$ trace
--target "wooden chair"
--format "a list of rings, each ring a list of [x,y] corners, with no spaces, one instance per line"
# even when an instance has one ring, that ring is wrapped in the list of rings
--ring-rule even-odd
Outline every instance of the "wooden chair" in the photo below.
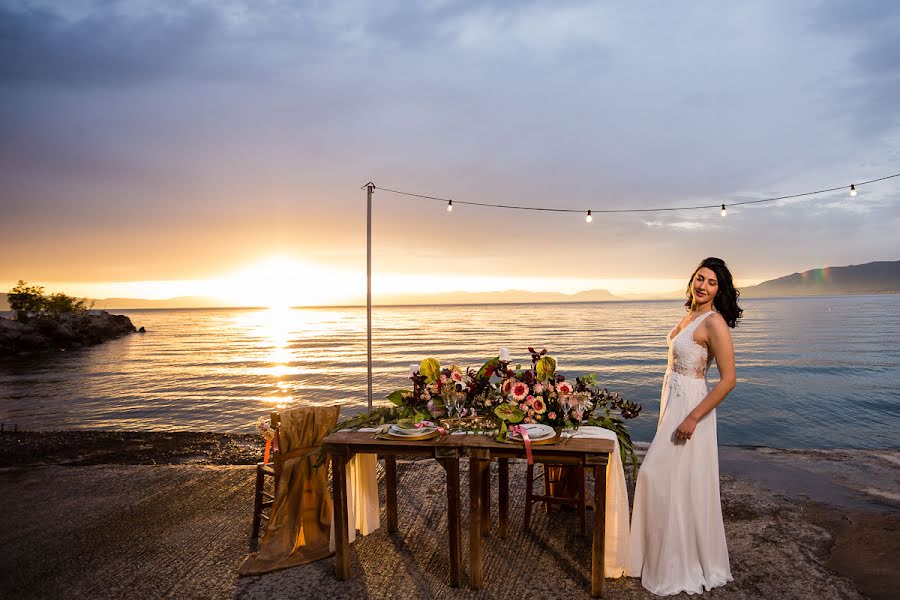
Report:
[[[268,510],[272,507],[277,486],[280,478],[283,462],[277,448],[280,446],[276,443],[270,457],[270,463],[259,462],[256,466],[256,473],[252,527],[249,550],[252,553],[258,551],[260,533],[265,530],[261,526],[264,519],[267,527],[269,516]],[[279,433],[280,415],[276,412],[272,412],[270,417],[272,427],[276,434],[276,442]]]
[[[586,531],[586,508],[593,508],[592,504],[586,501],[585,478],[585,471],[581,466],[565,465],[555,465],[544,463],[538,463],[541,467],[541,474],[535,475],[535,465],[528,465],[526,475],[526,497],[524,523],[524,530],[530,531],[531,512],[533,503],[538,502],[544,502],[546,513],[550,514],[552,505],[571,505],[575,507],[579,516],[580,532],[583,536]],[[543,479],[544,489],[544,494],[534,494],[534,482],[538,479]]]

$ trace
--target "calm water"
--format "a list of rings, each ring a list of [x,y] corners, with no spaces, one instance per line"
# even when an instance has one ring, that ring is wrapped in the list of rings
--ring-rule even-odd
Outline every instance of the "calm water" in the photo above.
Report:
[[[341,403],[344,416],[366,409],[366,327],[364,307],[347,309],[241,310],[122,310],[148,332],[91,348],[24,363],[0,364],[0,421],[27,429],[80,429],[252,431],[255,419],[280,403]],[[739,385],[719,409],[720,443],[799,447],[899,447],[900,414],[900,296],[745,300],[745,318],[734,332]],[[684,314],[678,301],[580,304],[374,308],[373,315],[373,364],[376,400],[407,384],[408,365],[428,356],[477,368],[501,346],[510,348],[514,361],[528,362],[526,346],[547,347],[559,362],[560,371],[570,376],[594,371],[605,386],[645,405],[643,415],[632,424],[635,439],[649,442],[655,429],[661,380],[666,364],[665,335]]]

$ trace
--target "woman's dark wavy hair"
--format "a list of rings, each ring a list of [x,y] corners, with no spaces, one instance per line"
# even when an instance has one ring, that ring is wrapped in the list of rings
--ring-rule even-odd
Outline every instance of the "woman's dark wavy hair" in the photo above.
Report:
[[[715,273],[718,284],[718,290],[713,301],[715,309],[722,315],[729,327],[733,328],[737,325],[737,321],[742,317],[743,311],[738,304],[740,293],[734,286],[732,276],[725,262],[721,259],[713,257],[708,257],[701,262],[694,271],[687,285],[687,299],[684,305],[690,309],[692,302],[692,283],[697,272],[702,268],[708,268]]]

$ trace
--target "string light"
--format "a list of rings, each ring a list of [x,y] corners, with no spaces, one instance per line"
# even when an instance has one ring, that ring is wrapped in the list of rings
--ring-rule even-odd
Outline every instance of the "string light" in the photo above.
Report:
[[[457,201],[457,203],[473,206],[519,210],[566,213],[587,213],[585,218],[586,222],[593,222],[592,214],[594,209],[590,210],[567,208],[537,207],[465,201]],[[703,205],[622,209],[599,209],[598,213],[635,213],[664,212],[708,209],[720,207],[722,217],[726,216],[727,212],[724,204],[718,205]],[[774,202],[782,200],[799,198],[846,190],[846,185],[800,193],[745,201],[731,202],[728,206],[739,206]],[[447,202],[447,212],[453,212],[453,201],[446,198],[425,195],[386,188],[378,187],[370,182],[363,189],[369,186],[375,189],[391,193],[424,199]],[[900,177],[898,173],[858,183],[860,186],[895,178]],[[857,196],[857,184],[851,184],[849,193],[852,198]]]

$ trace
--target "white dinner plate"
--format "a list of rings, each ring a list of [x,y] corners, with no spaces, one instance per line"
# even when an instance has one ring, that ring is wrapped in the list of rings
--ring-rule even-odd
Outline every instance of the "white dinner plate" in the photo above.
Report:
[[[526,424],[521,426],[526,429],[530,440],[536,441],[555,436],[555,431],[551,426],[543,424]],[[516,433],[509,432],[508,436],[514,439],[522,439],[522,436]]]
[[[417,436],[429,433],[437,429],[433,426],[424,426],[420,428],[403,428],[393,423],[389,429],[389,433],[393,435],[404,436]]]

